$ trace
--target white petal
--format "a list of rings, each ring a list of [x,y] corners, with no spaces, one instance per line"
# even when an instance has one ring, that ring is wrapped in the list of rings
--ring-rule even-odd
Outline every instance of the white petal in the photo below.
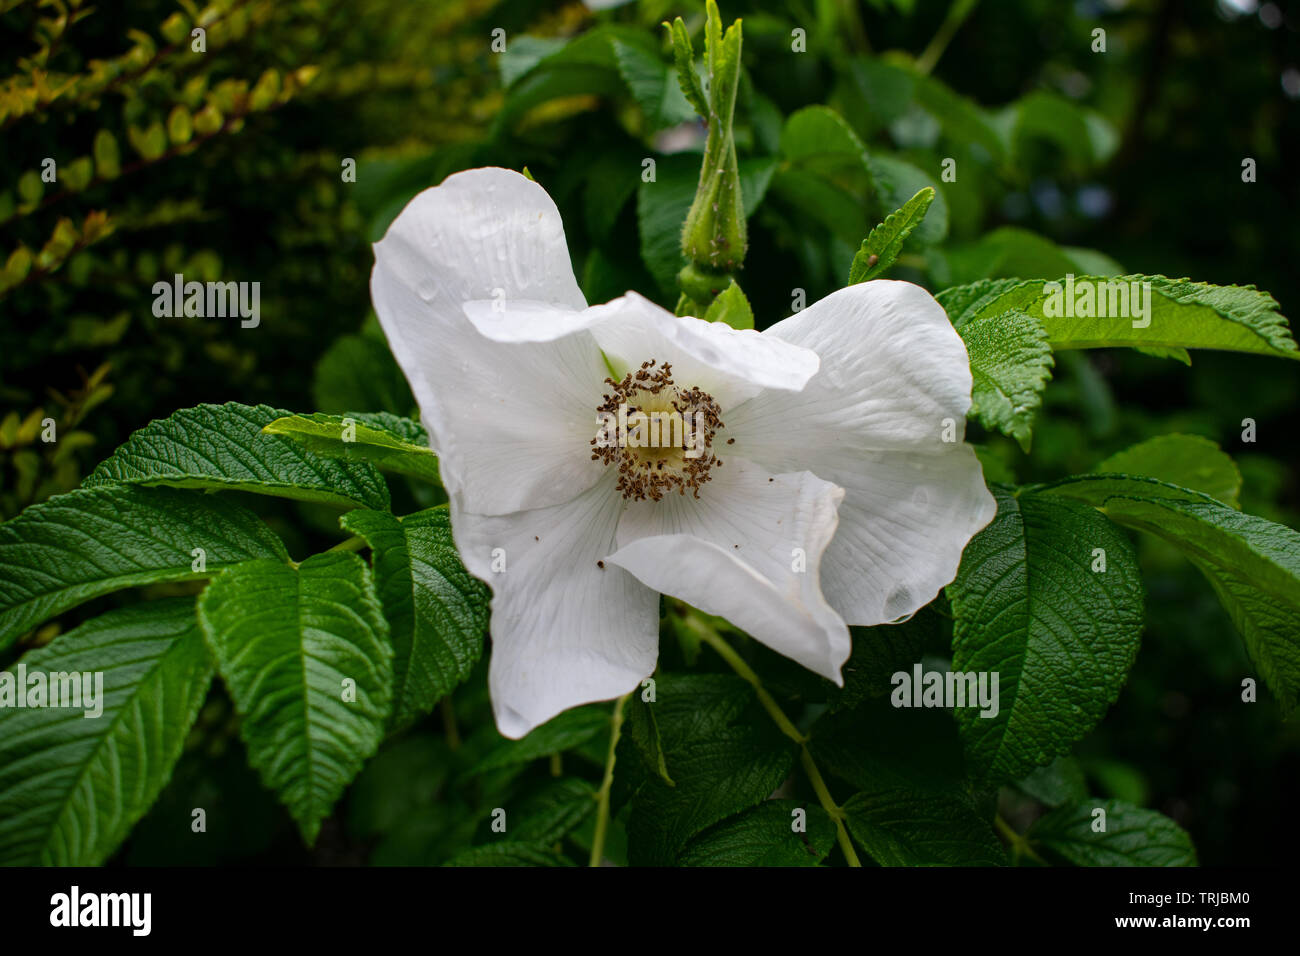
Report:
[[[956,575],[965,544],[996,515],[996,502],[985,485],[980,464],[971,446],[962,443],[941,454],[902,451],[854,452],[820,455],[811,465],[819,476],[843,486],[846,496],[839,508],[839,526],[822,562],[822,585],[829,602],[850,624],[870,626],[909,616],[930,602]]]
[[[867,449],[927,447],[942,451],[945,423],[949,419],[960,443],[971,398],[971,376],[965,347],[940,305],[924,289],[906,282],[878,280],[843,288],[762,333],[811,349],[821,357],[821,369],[798,395],[768,391],[725,416],[728,437],[744,438],[743,455],[781,472],[809,466],[803,458],[788,455],[792,437],[798,442],[800,455],[847,445]]]
[[[510,515],[486,517],[453,510],[451,527],[465,567],[492,587],[489,684],[497,725],[504,737],[518,738],[570,707],[627,694],[655,669],[658,646],[658,595],[622,569],[602,560],[615,549],[616,529],[624,502],[614,489],[616,475],[612,468],[606,477],[569,503]],[[504,570],[493,570],[495,561],[505,560]]]
[[[610,302],[578,312],[552,313],[539,322],[536,317],[542,311],[534,301],[478,301],[465,304],[465,313],[484,336],[503,342],[545,342],[588,329],[621,375],[649,360],[672,364],[674,381],[687,387],[699,386],[727,408],[768,389],[801,390],[820,366],[816,353],[763,334],[691,317],[679,317],[638,294],[631,292]]]
[[[589,311],[599,316],[591,329],[602,350],[620,370],[634,369],[648,359],[672,363],[675,381],[687,387],[698,386],[708,392],[726,409],[766,389],[787,391],[803,389],[819,368],[819,359],[814,351],[773,339],[752,330],[738,330],[720,322],[708,322],[694,317],[679,317],[633,292]]]
[[[993,518],[996,508],[972,448],[960,443],[970,402],[971,377],[965,348],[939,304],[922,289],[907,283],[879,280],[842,289],[766,332],[820,351],[823,367],[801,394],[767,392],[730,413],[726,433],[736,439],[732,454],[742,454],[775,471],[805,469],[845,489],[838,529],[822,563],[822,584],[830,604],[852,625],[876,625],[915,613],[954,578],[967,540]],[[947,423],[956,443],[942,441]]]
[[[840,669],[851,650],[848,628],[823,597],[818,575],[822,554],[836,529],[836,509],[843,490],[806,472],[773,476],[743,459],[727,457],[697,498],[671,495],[658,502],[631,503],[618,530],[619,550],[605,561],[624,567],[652,589],[680,598],[707,613],[722,616],[768,646],[833,681],[841,683]]]
[[[527,319],[541,324],[586,307],[572,273],[559,212],[541,187],[518,174],[500,168],[462,172],[413,198],[375,248],[376,261],[370,284],[376,312],[419,403],[450,496],[469,512],[499,514],[560,503],[589,487],[601,476],[602,464],[590,460],[589,442],[597,428],[595,409],[601,402],[605,366],[593,338],[584,332],[534,344],[502,344],[481,336],[462,312],[465,301],[528,301],[535,305]]]

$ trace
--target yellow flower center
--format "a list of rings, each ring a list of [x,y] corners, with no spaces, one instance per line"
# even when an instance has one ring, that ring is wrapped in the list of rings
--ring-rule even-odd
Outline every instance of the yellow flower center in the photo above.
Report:
[[[618,489],[625,499],[658,501],[673,490],[683,496],[689,491],[698,499],[700,486],[711,479],[711,468],[723,466],[712,450],[715,433],[723,427],[717,401],[697,387],[687,388],[673,383],[670,363],[659,365],[652,358],[617,382],[612,377],[605,380],[612,390],[596,410],[600,425],[597,436],[591,440],[593,459],[618,468]]]

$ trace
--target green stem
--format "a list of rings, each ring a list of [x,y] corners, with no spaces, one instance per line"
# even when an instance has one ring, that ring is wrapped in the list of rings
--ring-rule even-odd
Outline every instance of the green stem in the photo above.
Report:
[[[929,44],[915,62],[916,69],[923,75],[928,75],[934,68],[949,44],[963,23],[978,4],[978,0],[957,0],[949,6],[947,15]]]
[[[458,728],[457,722],[451,695],[447,694],[440,700],[440,714],[442,718],[447,745],[450,750],[455,751],[459,749],[461,743]]]
[[[358,536],[353,536],[339,543],[328,549],[329,552],[354,552],[359,551],[368,546],[368,542],[364,539]]]
[[[752,686],[761,704],[784,734],[799,745],[801,763],[823,808],[835,823],[839,845],[850,867],[861,867],[860,862],[846,828],[844,811],[835,803],[807,745],[810,739],[807,735],[801,734],[763,685],[761,679],[730,644],[725,641],[714,629],[695,619],[689,617],[680,619],[705,643],[715,650],[739,676]]]
[[[609,803],[614,774],[617,746],[621,734],[624,706],[631,693],[616,700],[611,718],[611,738],[602,783],[596,795],[597,805],[597,814],[589,865],[593,867],[600,866],[602,861],[610,811]]]
[[[1017,861],[1022,856],[1026,856],[1043,865],[1048,865],[1044,859],[1033,849],[1029,841],[1011,827],[1000,815],[996,815],[994,823],[997,830],[1008,840]]]

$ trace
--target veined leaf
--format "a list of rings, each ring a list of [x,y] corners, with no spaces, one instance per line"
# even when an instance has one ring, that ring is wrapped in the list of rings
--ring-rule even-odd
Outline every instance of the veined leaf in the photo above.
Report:
[[[36,504],[0,527],[0,651],[30,628],[87,600],[119,589],[160,582],[206,578],[233,564],[260,558],[288,559],[283,544],[271,530],[248,510],[220,496],[204,496],[172,489],[125,486],[106,486],[77,490]]]
[[[917,223],[912,233],[915,242],[925,245],[937,243],[947,236],[949,225],[949,210],[942,191],[931,176],[916,166],[890,155],[876,154],[870,156],[868,166],[876,188],[881,211],[904,206],[910,197],[925,189],[933,190],[934,197],[924,218]]]
[[[1026,835],[1034,845],[1051,851],[1077,866],[1196,866],[1198,860],[1190,836],[1173,821],[1157,812],[1115,800],[1094,800],[1084,799],[1053,811],[1036,821]],[[1104,830],[1094,830],[1103,824],[1098,810],[1104,811]]]
[[[656,720],[660,728],[667,770],[677,786],[670,786],[659,776],[647,771],[633,798],[628,819],[629,861],[634,865],[672,865],[692,837],[728,817],[762,802],[782,783],[793,763],[793,746],[770,723],[759,718],[750,686],[736,678],[714,675],[661,675],[657,687]],[[630,753],[625,766],[636,767],[637,763]]]
[[[55,688],[55,674],[103,677],[94,709],[102,709],[97,717],[86,717],[89,702],[83,697],[79,706],[15,709],[11,700],[0,709],[0,865],[98,866],[113,852],[166,785],[210,684],[212,665],[197,622],[193,598],[177,598],[145,603],[108,613],[58,637],[55,642],[26,654],[21,663],[27,675],[42,673]],[[0,700],[4,700],[3,682],[10,674],[0,677]]]
[[[308,844],[313,844],[323,819],[381,741],[392,706],[392,651],[368,567],[355,553],[331,552],[310,557],[296,568],[281,561],[261,560],[230,568],[211,583],[198,602],[205,636],[242,719],[240,732],[248,748],[250,763],[289,809]]]
[[[428,444],[427,434],[417,422],[387,413],[357,414],[346,416],[317,413],[279,418],[267,424],[262,430],[269,435],[281,436],[294,442],[314,455],[371,465],[380,470],[402,474],[429,482],[440,483],[438,461]]]
[[[1170,349],[1205,348],[1300,359],[1286,319],[1279,314],[1276,299],[1252,286],[1220,286],[1159,276],[1132,275],[1112,277],[1072,276],[1069,294],[1063,281],[1059,297],[1041,280],[993,279],[949,289],[937,296],[958,329],[974,319],[1019,309],[1042,321],[1054,349],[1123,346]],[[1126,287],[1131,314],[1133,285],[1150,282],[1149,316],[1116,316],[1121,310],[1120,286]],[[1084,287],[1093,289],[1094,313],[1103,298],[1110,317],[1082,317],[1068,302],[1082,294]],[[1057,314],[1058,308],[1070,308],[1074,314]]]
[[[573,864],[557,854],[546,845],[510,840],[466,850],[444,864],[450,867],[553,867],[572,866]]]
[[[492,727],[491,732],[500,741],[469,772],[475,774],[527,762],[577,747],[594,737],[610,725],[610,704],[593,704],[566,711],[517,740],[504,740]]]
[[[890,268],[901,253],[904,241],[922,221],[936,194],[932,187],[924,187],[902,206],[875,227],[863,242],[852,263],[848,280],[849,285],[877,278]]]
[[[394,654],[394,699],[392,725],[400,728],[431,711],[436,702],[465,680],[482,654],[488,616],[488,588],[466,571],[455,549],[446,508],[433,508],[400,519],[383,512],[358,510],[345,514],[340,522],[346,530],[365,539],[372,549],[375,585],[388,621]]]
[[[1095,467],[1095,473],[1145,476],[1204,493],[1236,508],[1242,483],[1242,476],[1234,461],[1214,442],[1199,435],[1172,434],[1157,437],[1141,442],[1111,456]]]
[[[1056,808],[1068,802],[1085,799],[1088,793],[1084,772],[1078,761],[1074,757],[1062,756],[1045,766],[1036,769],[1015,784],[1017,788],[1050,808]]]
[[[967,545],[957,577],[948,590],[955,618],[952,671],[999,673],[999,707],[996,716],[982,717],[976,707],[957,708],[955,714],[970,768],[977,779],[988,784],[1021,778],[1034,767],[1066,752],[1095,725],[1119,693],[1137,653],[1143,618],[1143,588],[1131,543],[1105,517],[1086,507],[1069,507],[1049,496],[1013,492],[1001,486],[994,488],[999,514]]]
[[[547,846],[554,844],[583,823],[596,808],[596,791],[589,782],[578,778],[549,780],[538,789],[517,802],[508,805],[508,832],[511,840]]]
[[[1207,577],[1242,637],[1251,658],[1287,713],[1300,701],[1300,533],[1262,518],[1241,513],[1208,495],[1148,478],[1100,475],[1069,479],[1039,488],[1042,497],[1060,496],[1076,499],[1098,507],[1116,522],[1163,538],[1179,549]]]
[[[695,110],[687,98],[674,70],[661,60],[657,52],[613,38],[611,42],[619,72],[633,97],[641,108],[650,130],[657,130],[676,125],[694,118]]]
[[[1012,436],[1027,452],[1030,444],[1032,419],[1041,403],[1041,394],[1050,376],[1054,362],[1046,333],[1039,322],[1022,312],[1013,310],[1000,315],[980,317],[963,325],[959,331],[967,349],[973,378],[971,412],[985,427]]]
[[[722,821],[695,837],[678,857],[677,866],[801,867],[818,865],[830,851],[835,839],[835,827],[829,816],[819,806],[802,804],[794,800],[781,799],[765,801],[757,806]],[[805,819],[805,832],[793,830],[796,810],[802,811]]]
[[[809,106],[788,116],[780,135],[780,150],[786,162],[775,175],[772,188],[786,203],[818,221],[844,242],[856,244],[869,230],[877,204],[892,209],[902,205],[910,193],[891,204],[877,198],[878,190],[865,146],[845,120],[827,106]]]
[[[958,787],[922,789],[882,776],[871,787],[852,796],[843,806],[850,833],[881,866],[989,866],[1006,865],[1006,854],[993,832],[991,819],[978,811],[973,797]]]
[[[664,23],[669,29],[673,46],[675,66],[681,91],[686,99],[701,118],[707,119],[709,113],[707,99],[695,69],[693,45],[680,15],[670,24]]]
[[[676,786],[667,770],[662,741],[654,711],[653,704],[644,701],[639,693],[634,693],[626,705],[623,734],[632,741],[644,760],[647,768],[656,774],[670,786]]]
[[[113,455],[99,465],[83,483],[86,488],[109,484],[159,485],[210,490],[239,490],[302,500],[388,510],[390,495],[382,477],[367,462],[345,463],[320,459],[284,438],[263,434],[264,427],[290,413],[263,406],[246,406],[231,402],[223,405],[202,405],[178,411],[135,432]]]
[[[739,285],[732,279],[729,284],[716,298],[707,310],[704,319],[711,322],[720,321],[736,329],[754,329],[754,316],[750,305]]]

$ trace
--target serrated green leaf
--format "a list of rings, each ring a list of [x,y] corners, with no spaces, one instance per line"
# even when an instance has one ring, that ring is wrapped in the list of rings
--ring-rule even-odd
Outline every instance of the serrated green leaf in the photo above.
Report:
[[[1026,452],[1030,447],[1032,419],[1041,403],[1042,392],[1051,376],[1054,361],[1046,333],[1039,322],[1022,312],[1013,310],[996,316],[981,317],[963,325],[959,332],[967,348],[973,381],[971,414],[987,428],[1012,436]]]
[[[546,846],[513,841],[504,842],[468,849],[442,865],[452,867],[542,867],[573,866],[571,862],[556,854]]]
[[[1098,507],[1117,523],[1158,536],[1176,546],[1206,576],[1244,640],[1249,655],[1287,713],[1300,701],[1300,533],[1262,518],[1241,513],[1219,501],[1195,491],[1140,477],[1103,475],[1069,479],[1040,488],[1041,495],[1069,497]]]
[[[439,466],[423,428],[414,421],[386,413],[358,414],[350,416],[317,413],[277,418],[262,429],[268,435],[282,436],[299,444],[310,453],[332,459],[367,463],[382,471],[397,473],[433,483],[440,483]]]
[[[596,792],[589,782],[576,778],[565,778],[556,780],[549,780],[534,792],[507,806],[507,833],[510,840],[545,846],[554,844],[583,823],[596,808]]]
[[[659,777],[648,775],[633,795],[627,826],[629,862],[633,865],[671,865],[693,836],[725,818],[763,802],[785,778],[793,765],[793,744],[755,712],[753,721],[740,716],[753,705],[752,691],[741,679],[711,675],[661,675],[657,684],[656,719],[660,726],[667,769],[677,786],[670,786]]]
[[[972,797],[959,787],[937,788],[919,788],[883,775],[870,788],[853,795],[843,806],[849,832],[881,866],[997,866],[1006,864],[1006,854],[993,832],[991,819],[979,812]]]
[[[193,598],[177,598],[146,603],[107,613],[59,637],[51,644],[33,651],[21,660],[27,674],[102,674],[101,714],[91,719],[83,707],[14,709],[11,701],[0,709],[0,865],[98,866],[111,855],[165,786],[209,687],[213,668],[196,620]]]
[[[291,413],[265,406],[248,406],[231,402],[223,405],[200,405],[178,411],[137,431],[83,481],[85,487],[122,484],[252,492],[300,500],[387,510],[390,504],[387,484],[367,461],[345,462],[323,459],[286,438],[264,433],[265,427]]]
[[[1077,866],[1197,866],[1197,855],[1190,836],[1173,821],[1155,811],[1144,809],[1116,800],[1103,801],[1085,799],[1054,811],[1037,820],[1026,835],[1032,844],[1051,851]],[[1094,814],[1097,809],[1105,810],[1105,831],[1093,831],[1094,822],[1101,822]]]
[[[754,328],[754,316],[750,305],[739,285],[732,279],[729,284],[714,300],[707,310],[704,319],[711,322],[721,322],[734,328],[741,330]]]
[[[949,227],[949,214],[947,202],[937,182],[927,173],[913,165],[891,155],[874,154],[869,157],[869,170],[877,191],[878,202],[882,210],[902,207],[918,192],[928,188],[934,192],[934,197],[926,215],[915,227],[912,234],[918,244],[929,245],[940,242],[947,236]]]
[[[663,24],[669,28],[674,54],[674,62],[682,94],[700,117],[707,119],[709,113],[707,99],[695,69],[693,45],[681,17],[677,17],[671,24]]]
[[[773,178],[772,189],[789,207],[823,225],[837,238],[848,244],[858,244],[884,210],[875,208],[882,204],[865,146],[845,120],[827,106],[810,106],[796,111],[787,118],[780,135],[780,150],[785,161]],[[895,209],[906,200],[905,196],[886,208]]]
[[[1131,275],[1114,277],[1076,276],[1071,280],[1078,296],[1083,283],[1103,285],[1109,281],[1132,287],[1132,283],[1151,282],[1149,326],[1133,328],[1134,318],[1122,317],[1105,318],[1045,315],[1054,291],[1044,281],[1006,279],[986,280],[946,290],[937,297],[958,329],[976,318],[998,315],[1017,308],[1042,321],[1053,347],[1059,349],[1123,346],[1172,349],[1205,348],[1300,359],[1286,320],[1273,297],[1251,286],[1219,286],[1158,276]],[[1106,287],[1107,312],[1118,311],[1119,297],[1116,292],[1116,310],[1110,309],[1110,289]]]
[[[1234,507],[1238,507],[1238,497],[1242,483],[1241,473],[1232,458],[1209,439],[1197,435],[1171,434],[1152,438],[1132,446],[1107,458],[1092,470],[1098,474],[1117,474],[1150,477],[1164,482],[1204,493]]]
[[[619,72],[633,98],[641,108],[649,129],[653,131],[677,125],[694,117],[695,109],[687,99],[671,68],[652,51],[613,38],[611,42]]]
[[[957,708],[955,714],[971,770],[976,780],[992,784],[1021,778],[1034,767],[1066,752],[1096,724],[1119,693],[1137,652],[1143,619],[1143,587],[1131,543],[1105,517],[1086,507],[1066,506],[1064,501],[994,486],[999,514],[968,545],[955,581],[948,588],[954,616],[953,672],[999,672],[999,708],[996,716],[981,717],[978,708]],[[1104,552],[1105,571],[1097,571],[1097,548]]]
[[[625,95],[627,86],[620,72],[613,41],[653,51],[658,47],[642,30],[614,24],[603,24],[585,32],[559,49],[544,56],[514,80],[496,117],[495,128],[499,131],[510,128],[534,107],[556,98],[586,95],[614,97]]]
[[[1088,794],[1084,772],[1078,762],[1073,757],[1061,756],[1045,766],[1037,768],[1017,783],[1016,787],[1048,807],[1054,808],[1086,798]]]
[[[814,723],[809,746],[818,767],[837,778],[832,794],[842,797],[839,780],[851,787],[848,793],[873,788],[879,780],[894,780],[918,789],[945,791],[965,783],[966,769],[957,727],[949,711],[938,708],[916,708],[896,707],[889,698],[867,698],[852,708],[826,713]],[[926,670],[942,669],[939,659],[916,657],[910,665],[898,668],[912,677],[914,664],[921,663]]]
[[[253,514],[227,499],[164,488],[107,486],[73,491],[32,506],[0,528],[0,651],[10,646],[18,636],[43,621],[95,597],[125,588],[167,581],[193,580],[208,577],[235,563],[270,557],[288,560],[282,541]],[[201,556],[205,569],[194,569]]]
[[[333,552],[312,556],[296,568],[275,560],[254,561],[229,569],[212,582],[198,602],[203,631],[242,720],[240,730],[252,766],[288,808],[308,845],[314,843],[323,819],[382,740],[392,705],[392,648],[368,567],[353,553]]]
[[[626,705],[623,732],[634,744],[644,760],[648,768],[670,786],[676,785],[667,770],[662,741],[654,711],[654,705],[643,700],[641,694],[635,692]]]
[[[892,675],[920,660],[927,642],[937,643],[940,618],[932,606],[926,606],[904,622],[869,627],[851,627],[852,651],[842,670],[844,684],[842,690],[833,693],[829,706],[831,712],[853,708],[867,700],[885,697],[890,693]]]
[[[375,586],[388,621],[394,654],[394,698],[392,726],[400,729],[431,710],[438,701],[466,679],[482,654],[488,616],[488,587],[471,576],[461,563],[452,538],[449,516],[445,508],[434,508],[399,518],[383,512],[357,510],[344,515],[340,522],[347,531],[363,538],[372,547]]]
[[[593,704],[566,711],[517,740],[500,739],[500,743],[489,751],[468,773],[475,774],[528,762],[577,747],[594,737],[610,726],[610,704]]]
[[[788,867],[817,866],[829,852],[835,840],[835,827],[829,816],[818,805],[809,806],[794,800],[781,799],[767,801],[720,822],[691,840],[677,859],[678,866]],[[792,829],[795,809],[804,811],[806,832],[798,832]]]
[[[852,263],[847,284],[851,285],[877,278],[890,268],[901,253],[904,241],[922,221],[936,194],[932,187],[925,187],[873,229],[863,242]]]

